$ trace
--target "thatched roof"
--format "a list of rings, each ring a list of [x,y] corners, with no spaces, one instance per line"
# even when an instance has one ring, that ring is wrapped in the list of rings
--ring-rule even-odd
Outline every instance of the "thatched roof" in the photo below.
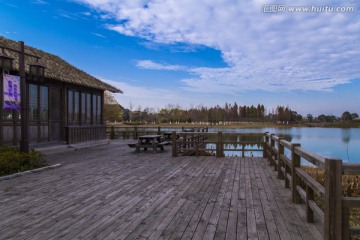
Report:
[[[41,57],[39,61],[40,64],[46,66],[45,73],[46,78],[54,79],[59,81],[88,87],[103,90],[107,90],[114,93],[122,93],[122,91],[92,76],[77,68],[65,61],[59,57],[54,55],[29,46],[25,46],[25,53]],[[3,46],[14,49],[19,49],[19,43],[3,37],[0,37],[0,46]],[[5,50],[5,55],[9,56],[13,58],[13,68],[17,71],[19,67],[18,54],[10,51]],[[35,63],[37,59],[27,56],[25,57],[26,65],[26,72],[30,71],[29,70],[29,63]],[[1,53],[1,47],[0,50]]]

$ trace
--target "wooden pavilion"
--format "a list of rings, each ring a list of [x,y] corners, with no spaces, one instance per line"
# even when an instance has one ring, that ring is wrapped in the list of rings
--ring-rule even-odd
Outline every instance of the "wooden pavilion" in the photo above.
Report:
[[[26,45],[24,49],[26,85],[26,104],[28,135],[28,140],[30,144],[48,142],[65,142],[69,144],[93,140],[106,139],[106,128],[103,117],[104,95],[104,91],[107,90],[113,93],[122,93],[122,91],[110,85],[103,82],[68,63],[59,57]],[[0,113],[0,145],[19,145],[21,133],[21,115],[19,110],[9,109],[4,108],[4,74],[15,75],[20,75],[20,60],[19,53],[10,49],[19,49],[19,43],[6,38],[0,37],[0,54],[1,62],[0,67],[2,73],[0,77],[0,100],[2,107]],[[6,64],[3,59],[7,60],[11,63]],[[32,66],[38,66],[38,68],[32,68]]]

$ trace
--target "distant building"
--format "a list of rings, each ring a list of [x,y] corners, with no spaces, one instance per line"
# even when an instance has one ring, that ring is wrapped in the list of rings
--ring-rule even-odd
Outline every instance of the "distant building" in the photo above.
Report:
[[[114,87],[109,85],[73,66],[57,56],[51,54],[25,45],[25,53],[40,57],[38,62],[45,67],[45,72],[42,79],[35,77],[30,70],[29,64],[37,60],[30,56],[25,57],[26,80],[27,92],[27,109],[29,132],[29,139],[30,144],[44,142],[65,142],[69,144],[91,140],[106,139],[106,128],[103,117],[104,105],[104,91],[107,90],[114,93],[122,93],[122,91]],[[8,144],[19,145],[21,129],[20,124],[20,111],[17,110],[5,109],[4,104],[3,74],[0,75],[0,100],[2,107],[2,111],[0,111],[0,145]],[[19,54],[3,48],[19,49],[19,43],[2,37],[0,37],[0,55],[12,58],[11,68],[0,65],[2,73],[6,73],[12,75],[19,75]]]

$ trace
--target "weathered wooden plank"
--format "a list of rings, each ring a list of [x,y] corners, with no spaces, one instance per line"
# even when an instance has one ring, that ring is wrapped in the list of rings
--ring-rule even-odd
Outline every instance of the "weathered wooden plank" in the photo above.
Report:
[[[246,222],[247,224],[247,218],[246,213],[247,215],[246,204],[246,183],[244,180],[246,176],[245,165],[246,158],[241,158],[240,161],[240,173],[238,179],[239,177],[239,191],[238,195],[239,201],[238,199],[237,214],[237,221],[238,219],[237,226],[237,231],[236,235],[239,240],[247,239],[247,227]]]
[[[53,155],[51,161],[63,163],[63,167],[2,182],[0,186],[0,237],[7,239],[143,239],[266,239],[320,239],[321,234],[317,225],[305,223],[302,206],[290,204],[289,191],[282,187],[275,174],[263,158],[247,158],[183,157],[171,158],[171,153],[165,145],[165,153],[157,154],[147,153],[133,154],[126,141],[114,141],[108,146],[77,151],[61,155]]]

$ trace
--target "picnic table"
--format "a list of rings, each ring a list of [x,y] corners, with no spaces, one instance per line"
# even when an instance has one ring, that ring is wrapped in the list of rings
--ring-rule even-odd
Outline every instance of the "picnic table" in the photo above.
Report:
[[[169,143],[161,140],[161,135],[144,135],[138,137],[138,142],[135,146],[136,148],[135,152],[140,152],[140,149],[143,148],[145,152],[149,148],[153,148],[153,151],[156,152],[158,147],[161,151],[164,151],[164,145],[166,145]]]

